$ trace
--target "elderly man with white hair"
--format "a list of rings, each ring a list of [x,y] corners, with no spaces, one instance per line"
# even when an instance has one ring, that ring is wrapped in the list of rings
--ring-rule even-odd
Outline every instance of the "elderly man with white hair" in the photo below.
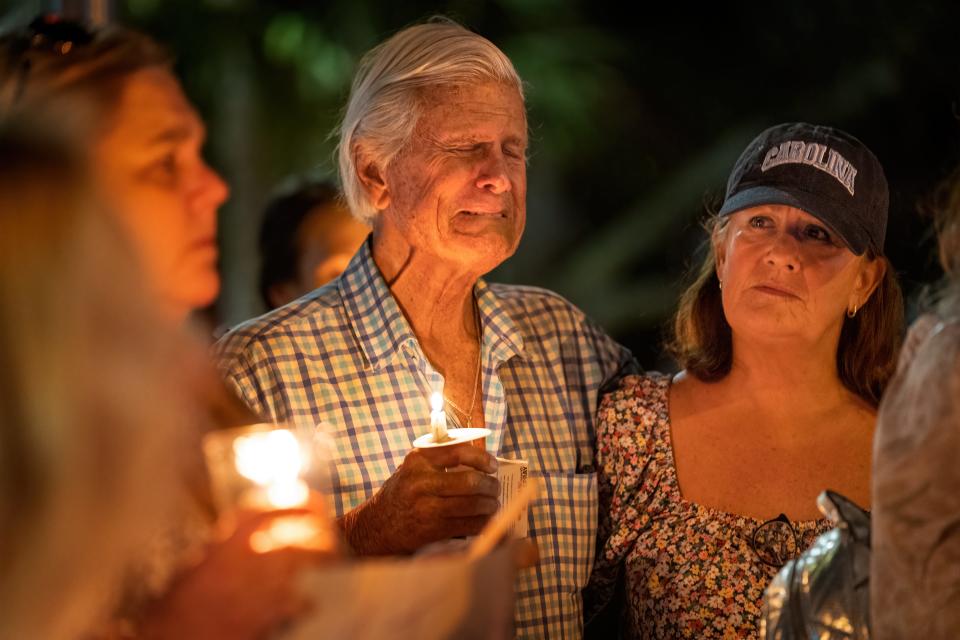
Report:
[[[282,308],[239,326],[217,345],[225,378],[265,420],[327,425],[334,444],[333,500],[347,542],[360,554],[410,553],[431,542],[478,533],[497,507],[496,455],[529,460],[530,472],[543,478],[544,496],[529,509],[529,534],[539,547],[541,563],[520,573],[517,586],[516,632],[523,637],[575,638],[581,636],[581,596],[594,556],[597,513],[594,421],[600,390],[637,367],[633,357],[560,296],[537,288],[488,284],[481,277],[515,253],[525,224],[527,126],[522,83],[509,59],[489,41],[446,19],[406,28],[367,53],[356,75],[341,129],[339,159],[343,191],[354,215],[373,225],[373,232],[339,279]],[[472,447],[454,447],[428,458],[410,443],[430,428],[429,392],[443,388],[448,416],[458,425],[489,427],[488,453]]]

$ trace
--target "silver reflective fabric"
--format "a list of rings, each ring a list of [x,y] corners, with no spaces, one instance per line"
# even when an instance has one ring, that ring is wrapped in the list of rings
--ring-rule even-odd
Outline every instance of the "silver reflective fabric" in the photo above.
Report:
[[[835,523],[836,527],[818,538],[813,545],[797,558],[786,563],[766,589],[760,636],[766,640],[833,640],[848,639],[865,640],[869,638],[869,617],[870,515],[844,497],[826,490],[818,499],[818,506],[825,516]]]

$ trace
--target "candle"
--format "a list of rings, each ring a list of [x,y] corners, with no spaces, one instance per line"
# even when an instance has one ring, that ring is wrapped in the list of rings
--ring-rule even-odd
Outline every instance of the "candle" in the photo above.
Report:
[[[449,438],[447,431],[446,416],[443,409],[444,401],[442,393],[438,392],[433,392],[430,397],[431,413],[431,429],[432,439],[434,443],[446,442]]]
[[[270,518],[263,518],[249,537],[248,542],[252,550],[259,553],[290,547],[327,552],[337,552],[338,531],[331,517],[328,502],[318,489],[327,483],[320,480],[330,454],[317,451],[317,433],[269,424],[254,424],[230,429],[212,431],[204,436],[203,446],[211,483],[211,490],[220,515],[223,532],[235,531],[242,521],[251,516],[242,512],[271,513]]]

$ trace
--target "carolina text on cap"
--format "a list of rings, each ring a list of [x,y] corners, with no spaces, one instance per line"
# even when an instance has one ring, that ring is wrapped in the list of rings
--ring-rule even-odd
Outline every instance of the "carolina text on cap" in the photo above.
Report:
[[[857,169],[837,151],[831,149],[825,145],[817,143],[791,140],[783,142],[769,149],[765,156],[760,170],[764,172],[773,167],[790,163],[809,165],[827,173],[839,181],[848,191],[851,195],[855,195],[854,183],[857,173]]]

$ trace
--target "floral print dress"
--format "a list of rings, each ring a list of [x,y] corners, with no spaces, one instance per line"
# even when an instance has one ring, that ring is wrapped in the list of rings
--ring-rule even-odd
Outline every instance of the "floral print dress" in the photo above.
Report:
[[[712,639],[757,638],[764,590],[779,569],[763,563],[751,545],[753,533],[764,521],[713,509],[685,500],[680,493],[672,450],[668,405],[671,376],[654,373],[624,378],[619,388],[602,399],[598,421],[598,476],[600,499],[600,523],[596,566],[585,595],[588,617],[610,599],[622,570],[625,574],[626,607],[622,622],[626,637],[666,639],[683,638]],[[799,551],[806,549],[818,536],[832,528],[828,519],[790,522],[796,532]]]

